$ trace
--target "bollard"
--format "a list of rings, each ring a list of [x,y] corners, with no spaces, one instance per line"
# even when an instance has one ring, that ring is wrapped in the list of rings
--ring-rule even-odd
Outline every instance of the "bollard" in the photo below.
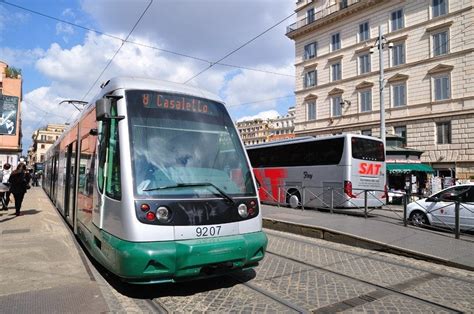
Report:
[[[405,193],[403,196],[402,201],[403,199],[403,218],[404,226],[407,227],[407,209],[408,199],[408,195]]]
[[[458,239],[460,238],[460,204],[459,200],[456,200],[455,203],[455,238]]]
[[[366,219],[367,217],[368,201],[367,198],[367,190],[364,190],[364,215]]]
[[[334,202],[334,198],[333,200],[334,194],[334,189],[332,188],[330,188],[331,192],[330,210],[330,213],[333,214]]]

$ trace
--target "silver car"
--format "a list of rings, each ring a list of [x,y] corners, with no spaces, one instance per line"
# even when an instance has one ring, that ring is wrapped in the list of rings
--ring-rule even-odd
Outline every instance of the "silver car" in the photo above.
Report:
[[[412,223],[416,225],[433,225],[453,228],[455,225],[455,201],[459,199],[460,205],[460,228],[466,230],[474,228],[474,184],[466,184],[449,187],[424,199],[418,200],[407,205],[407,215]]]

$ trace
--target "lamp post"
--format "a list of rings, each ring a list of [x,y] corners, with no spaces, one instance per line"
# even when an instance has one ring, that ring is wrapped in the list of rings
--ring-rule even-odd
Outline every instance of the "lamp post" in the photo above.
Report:
[[[387,41],[382,34],[382,27],[383,26],[379,25],[378,30],[378,38],[375,44],[379,51],[379,89],[380,111],[380,137],[383,142],[385,148],[386,141],[385,118],[385,111],[383,94],[384,86],[384,74],[383,51],[383,47],[387,44],[389,48],[393,48],[393,43]],[[374,53],[373,48],[369,52]]]

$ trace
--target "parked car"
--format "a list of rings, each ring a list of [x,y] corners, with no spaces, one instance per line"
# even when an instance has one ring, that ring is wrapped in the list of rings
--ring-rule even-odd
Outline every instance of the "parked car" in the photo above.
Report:
[[[459,199],[460,205],[460,228],[465,230],[474,228],[474,184],[465,184],[463,185],[458,185],[447,188],[426,198],[415,201],[407,205],[407,215],[412,223],[416,225],[434,225],[454,228],[455,224],[455,201]]]

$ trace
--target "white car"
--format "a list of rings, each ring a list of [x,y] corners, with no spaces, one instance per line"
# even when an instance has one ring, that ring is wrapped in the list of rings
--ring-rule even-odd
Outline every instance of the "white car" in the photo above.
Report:
[[[460,228],[464,230],[474,229],[474,184],[466,184],[464,185],[458,185],[447,188],[427,198],[418,200],[407,205],[407,215],[412,223],[416,225],[433,225],[454,228],[455,224],[455,200],[459,198],[460,204]]]

